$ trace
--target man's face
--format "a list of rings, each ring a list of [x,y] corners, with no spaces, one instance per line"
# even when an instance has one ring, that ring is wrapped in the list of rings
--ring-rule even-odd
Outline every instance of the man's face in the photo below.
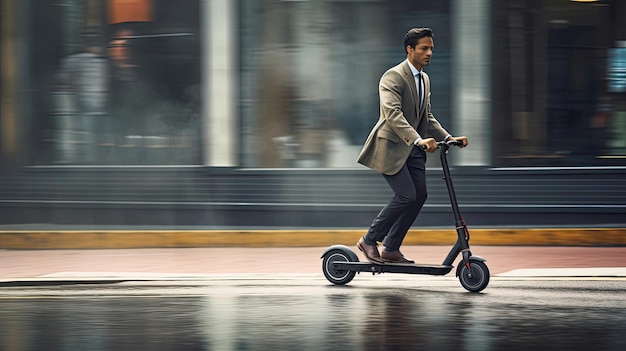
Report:
[[[414,48],[407,46],[407,57],[412,64],[419,70],[421,70],[423,66],[429,65],[431,59],[432,53],[434,46],[433,37],[422,37],[417,43]]]

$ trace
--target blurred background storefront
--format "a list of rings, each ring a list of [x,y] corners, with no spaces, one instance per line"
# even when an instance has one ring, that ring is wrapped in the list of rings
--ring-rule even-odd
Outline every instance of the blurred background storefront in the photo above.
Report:
[[[0,0],[0,224],[89,225],[304,227],[366,227],[390,196],[389,189],[378,175],[355,162],[364,139],[378,118],[378,81],[385,70],[405,59],[403,36],[411,26],[429,26],[435,31],[435,48],[432,63],[427,69],[432,81],[432,112],[453,133],[470,137],[470,147],[450,153],[458,195],[467,221],[478,226],[623,225],[626,206],[626,1],[616,0],[580,1],[567,0],[26,0]],[[449,199],[441,175],[437,154],[428,159],[429,199],[417,223],[422,226],[450,225]]]
[[[3,108],[11,110],[1,118],[10,126],[3,130],[3,138],[13,135],[12,142],[3,149],[5,156],[13,150],[29,165],[172,164],[196,164],[200,163],[199,104],[200,70],[199,1],[135,0],[31,0],[23,1],[3,0],[3,67],[8,72],[3,72]]]
[[[529,166],[558,165],[563,166],[626,165],[626,95],[625,76],[626,3],[619,1],[512,0],[508,1],[493,1],[493,34],[492,38],[493,76],[493,164],[497,166]]]
[[[361,146],[378,117],[378,81],[385,70],[404,60],[403,38],[408,28],[418,25],[432,27],[436,37],[435,58],[428,71],[433,77],[433,111],[444,125],[449,125],[451,120],[451,60],[452,54],[451,11],[449,1],[422,1],[417,7],[415,1],[263,1],[243,0],[241,4],[241,38],[242,44],[241,59],[242,165],[256,167],[356,167],[355,160]]]
[[[386,69],[406,58],[402,46],[403,33],[412,26],[430,26],[435,32],[434,62],[427,69],[432,79],[432,112],[452,133],[469,135],[473,147],[454,164],[472,166],[573,166],[624,165],[626,160],[626,24],[626,5],[619,1],[525,0],[422,0],[341,0],[292,1],[274,0],[177,0],[2,0],[2,159],[19,158],[24,165],[205,165],[209,166],[351,168],[363,140],[378,117],[377,81]]]

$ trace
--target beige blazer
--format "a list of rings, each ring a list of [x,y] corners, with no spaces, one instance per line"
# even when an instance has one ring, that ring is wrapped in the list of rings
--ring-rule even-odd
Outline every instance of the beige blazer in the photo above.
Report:
[[[392,175],[400,171],[408,158],[415,141],[420,137],[425,138],[431,137],[441,141],[449,134],[439,123],[430,111],[430,82],[429,77],[424,71],[422,76],[424,80],[424,103],[420,111],[418,111],[418,93],[414,77],[406,60],[396,66],[391,68],[384,73],[379,83],[380,113],[378,121],[371,131],[358,157],[357,162],[383,174]]]

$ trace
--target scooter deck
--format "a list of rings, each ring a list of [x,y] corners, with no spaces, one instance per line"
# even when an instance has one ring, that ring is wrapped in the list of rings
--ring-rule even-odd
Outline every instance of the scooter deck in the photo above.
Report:
[[[448,273],[452,270],[453,266],[439,265],[412,264],[394,263],[384,263],[380,264],[368,262],[340,262],[334,261],[331,265],[334,270],[343,270],[359,272],[384,273],[401,273],[416,274],[439,275],[444,275]]]

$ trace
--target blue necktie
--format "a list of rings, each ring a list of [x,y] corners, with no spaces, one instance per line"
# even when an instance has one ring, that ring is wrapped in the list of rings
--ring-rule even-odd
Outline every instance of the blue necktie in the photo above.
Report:
[[[423,100],[423,95],[421,71],[417,73],[418,87],[418,104],[420,111],[421,109],[422,102]]]

